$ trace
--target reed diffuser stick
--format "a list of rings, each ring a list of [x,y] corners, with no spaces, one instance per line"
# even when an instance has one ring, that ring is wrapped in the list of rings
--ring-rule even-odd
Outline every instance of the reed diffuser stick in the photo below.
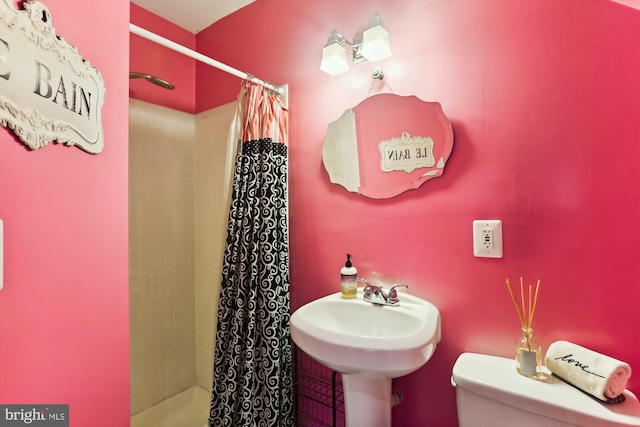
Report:
[[[529,285],[528,290],[528,302],[529,322],[529,326],[531,323],[532,317],[532,287],[533,286]]]
[[[522,307],[522,311],[523,317],[522,321],[525,327],[527,326],[526,321],[527,316],[526,315],[524,298],[524,294],[523,290],[524,286],[523,279],[524,278],[520,277],[520,294]]]
[[[517,312],[519,318],[521,322],[521,326],[524,330],[525,326],[523,314],[520,311],[519,306],[517,302],[511,285],[509,279],[506,279],[506,283],[511,297]]]
[[[540,284],[540,280],[538,279],[536,286],[535,294],[533,303],[533,307],[530,311],[529,324],[530,326],[532,323],[534,314],[537,303],[538,293]],[[531,294],[529,298],[531,299]]]

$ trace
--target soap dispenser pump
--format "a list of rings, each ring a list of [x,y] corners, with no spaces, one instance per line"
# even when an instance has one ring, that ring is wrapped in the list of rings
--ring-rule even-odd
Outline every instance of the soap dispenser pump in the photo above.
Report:
[[[342,298],[348,299],[355,298],[357,294],[357,269],[352,265],[351,260],[351,255],[347,253],[347,260],[344,267],[341,270],[341,294]]]

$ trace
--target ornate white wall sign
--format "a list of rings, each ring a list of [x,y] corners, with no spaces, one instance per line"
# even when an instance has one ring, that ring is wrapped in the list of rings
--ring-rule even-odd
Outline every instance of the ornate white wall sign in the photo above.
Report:
[[[31,149],[37,149],[46,145],[51,141],[77,146],[92,154],[100,153],[104,145],[101,111],[106,91],[103,79],[98,70],[80,56],[77,49],[55,34],[49,10],[40,2],[31,0],[24,3],[24,10],[16,10],[13,6],[13,0],[0,0],[0,125],[10,129]]]

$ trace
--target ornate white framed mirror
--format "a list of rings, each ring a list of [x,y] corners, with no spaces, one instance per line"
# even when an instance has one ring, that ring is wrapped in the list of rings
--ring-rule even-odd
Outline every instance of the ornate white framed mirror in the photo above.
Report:
[[[385,93],[371,96],[354,107],[347,110],[335,121],[329,124],[323,145],[323,163],[332,183],[339,184],[349,191],[377,199],[391,198],[408,190],[418,188],[425,182],[442,174],[453,147],[453,129],[438,102],[425,102],[414,96],[403,96]]]

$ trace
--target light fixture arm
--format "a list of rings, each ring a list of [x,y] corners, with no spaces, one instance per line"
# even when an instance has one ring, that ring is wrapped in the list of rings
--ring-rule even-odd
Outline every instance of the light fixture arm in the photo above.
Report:
[[[332,32],[331,36],[329,38],[329,42],[336,40],[349,46],[353,48],[361,44],[362,42],[362,36],[360,33],[360,41],[359,43],[350,41],[343,36],[334,29]],[[356,40],[357,38],[359,36],[356,36]]]
[[[362,33],[355,35],[353,41],[349,40],[343,36],[334,29],[331,34],[328,40],[327,44],[332,43],[338,42],[344,45],[349,46],[352,50],[352,60],[353,64],[360,63],[366,59],[360,54],[362,47],[363,37]]]

